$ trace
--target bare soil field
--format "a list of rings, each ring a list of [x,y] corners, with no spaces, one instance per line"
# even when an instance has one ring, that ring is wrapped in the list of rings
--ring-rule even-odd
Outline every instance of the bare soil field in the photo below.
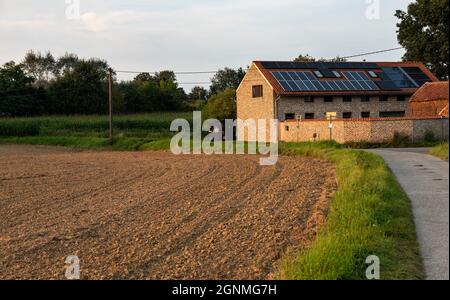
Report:
[[[76,254],[80,259],[81,279],[271,279],[277,275],[277,267],[282,256],[300,250],[313,241],[317,231],[324,222],[330,197],[336,188],[333,165],[322,161],[299,157],[280,157],[278,165],[269,167],[260,166],[258,156],[201,155],[175,156],[168,152],[132,152],[78,151],[60,148],[16,145],[0,145],[0,279],[65,279],[65,257]]]

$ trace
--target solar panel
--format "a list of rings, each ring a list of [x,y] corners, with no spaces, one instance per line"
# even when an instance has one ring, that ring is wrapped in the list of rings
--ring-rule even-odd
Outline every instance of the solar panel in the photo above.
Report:
[[[386,80],[382,80],[384,81],[379,81],[375,83],[383,90],[400,90],[400,88],[398,88],[396,84],[392,81]]]
[[[415,82],[419,87],[426,83],[426,82],[430,82],[432,81],[420,68],[416,67],[402,67],[403,71],[409,75]]]
[[[286,91],[358,91],[379,90],[379,88],[368,76],[365,72],[359,71],[350,71],[342,72],[346,79],[347,80],[320,80],[310,71],[274,71],[272,73],[275,78]]]
[[[379,67],[376,63],[360,62],[306,62],[272,61],[265,61],[261,62],[262,66],[267,69],[379,69]]]
[[[261,63],[264,68],[269,69],[277,69],[278,67],[278,66],[277,62],[263,62]]]
[[[328,69],[321,68],[320,70],[319,68],[319,70],[325,78],[336,78],[336,75],[333,73],[334,72]]]
[[[399,88],[415,88],[417,87],[415,83],[410,80],[403,70],[402,70],[398,67],[384,67],[383,70],[389,79],[389,81],[391,81]]]

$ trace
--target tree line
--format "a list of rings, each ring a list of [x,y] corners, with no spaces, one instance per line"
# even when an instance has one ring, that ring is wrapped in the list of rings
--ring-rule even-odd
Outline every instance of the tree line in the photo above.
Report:
[[[108,110],[108,77],[110,66],[105,60],[94,58],[87,59],[81,58],[74,54],[67,54],[56,59],[50,52],[44,53],[29,51],[20,63],[12,61],[0,66],[0,116],[14,117],[19,116],[29,116],[55,114],[105,114]],[[226,68],[217,72],[211,79],[211,86],[208,90],[200,86],[193,87],[190,93],[186,93],[177,82],[176,74],[172,71],[162,71],[154,74],[146,73],[139,73],[134,79],[126,81],[117,81],[117,75],[113,72],[113,101],[115,113],[141,113],[157,111],[180,111],[193,109],[192,102],[204,103],[207,99],[224,91],[228,88],[236,89],[245,74],[242,68],[235,70]]]

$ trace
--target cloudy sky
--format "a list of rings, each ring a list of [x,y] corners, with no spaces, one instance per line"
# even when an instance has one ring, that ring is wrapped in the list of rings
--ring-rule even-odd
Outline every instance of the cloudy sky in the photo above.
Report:
[[[302,53],[327,58],[350,55],[397,47],[396,32],[396,19],[393,15],[396,9],[405,9],[411,1],[406,0],[201,0],[32,0],[0,0],[0,64],[11,60],[20,61],[27,50],[50,51],[57,57],[69,51],[83,57],[97,57],[106,59],[116,70],[156,71],[166,69],[178,71],[210,71],[225,67],[245,67],[253,60],[290,60]],[[399,60],[403,54],[402,50],[365,57],[368,61]],[[210,75],[179,75],[179,82],[201,82],[209,80]],[[121,75],[124,80],[131,75]]]

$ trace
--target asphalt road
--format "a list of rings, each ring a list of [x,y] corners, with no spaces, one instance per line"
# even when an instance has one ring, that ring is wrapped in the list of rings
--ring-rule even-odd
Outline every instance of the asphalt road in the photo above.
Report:
[[[396,176],[399,182],[411,200],[412,204],[418,238],[425,267],[427,279],[434,280],[449,280],[449,163],[427,154],[429,149],[423,148],[405,148],[403,149],[377,149],[368,151],[376,153],[382,156]]]

